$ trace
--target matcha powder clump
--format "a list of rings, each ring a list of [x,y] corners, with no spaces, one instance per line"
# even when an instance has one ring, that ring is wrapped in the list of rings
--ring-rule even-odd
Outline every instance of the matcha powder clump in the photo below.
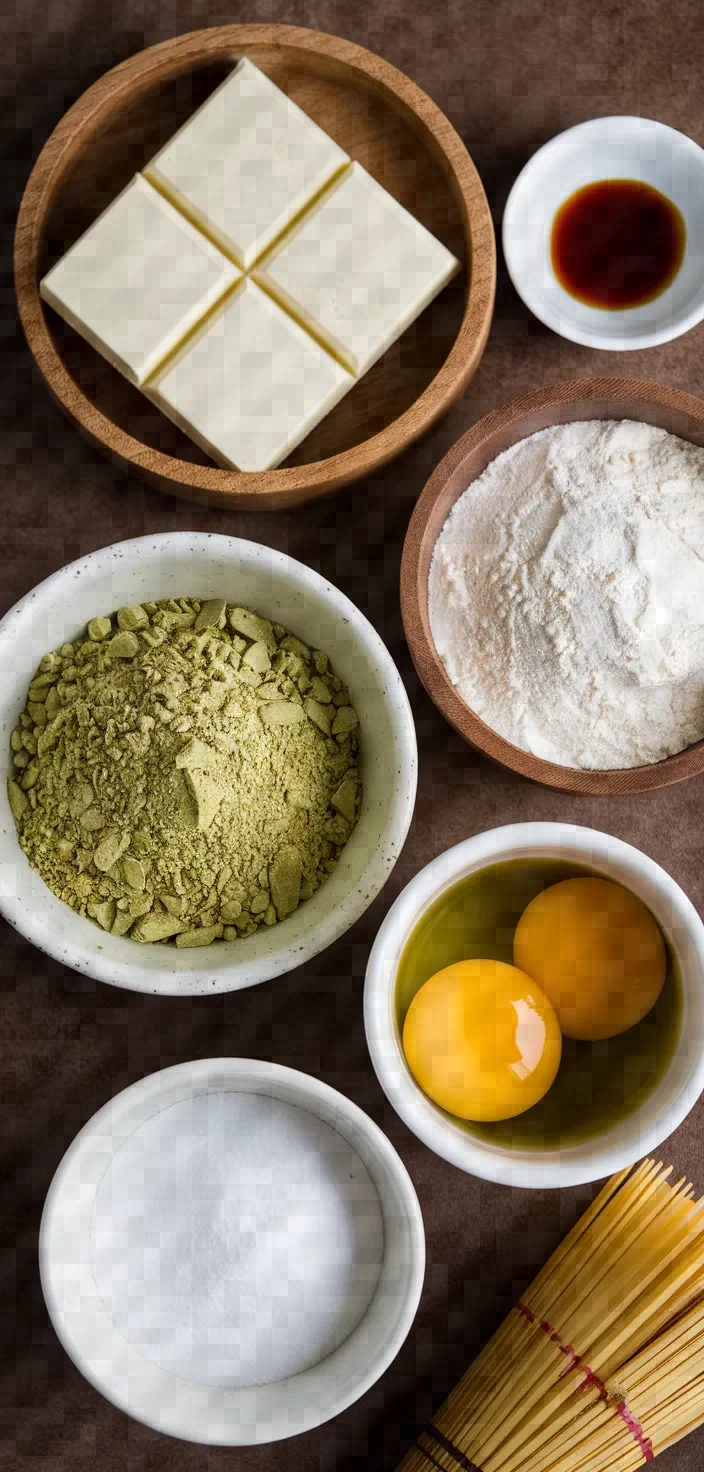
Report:
[[[357,716],[324,651],[313,651],[282,627],[223,600],[181,599],[123,607],[114,616],[92,618],[85,638],[44,656],[29,689],[26,708],[12,737],[14,775],[9,782],[9,798],[22,849],[52,891],[79,913],[92,917],[104,930],[140,941],[195,946],[246,935],[285,918],[331,873],[358,816],[360,791],[357,763]]]

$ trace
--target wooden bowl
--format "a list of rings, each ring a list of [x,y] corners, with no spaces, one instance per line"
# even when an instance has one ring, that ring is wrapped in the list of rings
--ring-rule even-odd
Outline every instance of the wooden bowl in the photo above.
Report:
[[[525,437],[550,426],[579,420],[627,418],[659,426],[697,445],[704,445],[704,400],[651,382],[615,378],[571,381],[540,389],[486,415],[451,448],[427,483],[417,503],[405,539],[401,575],[401,605],[406,637],[417,672],[433,702],[461,736],[501,765],[549,788],[581,794],[633,794],[666,786],[704,771],[704,740],[675,755],[646,766],[606,771],[578,769],[551,763],[518,748],[485,724],[462,700],[449,677],[433,643],[428,616],[428,577],[435,542],[454,504],[472,482],[496,456]]]
[[[436,105],[403,73],[357,44],[312,30],[283,25],[225,25],[192,32],[143,51],[107,73],[70,108],[46,143],[27,183],[18,218],[15,249],[16,286],[20,315],[31,352],[55,399],[86,436],[121,465],[165,490],[192,500],[234,508],[291,505],[321,496],[384,465],[430,427],[464,391],[479,363],[490,328],[495,290],[496,259],[493,226],[482,184],[461,139]],[[38,286],[44,274],[245,54],[257,65],[465,263],[465,269],[279,469],[247,474],[218,468],[41,301]]]

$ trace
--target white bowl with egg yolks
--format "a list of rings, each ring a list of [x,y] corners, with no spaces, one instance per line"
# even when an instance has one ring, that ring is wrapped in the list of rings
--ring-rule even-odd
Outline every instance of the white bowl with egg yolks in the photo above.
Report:
[[[366,1035],[372,1062],[387,1097],[409,1128],[434,1152],[466,1172],[490,1181],[516,1187],[553,1188],[596,1181],[653,1152],[682,1122],[704,1090],[704,925],[688,897],[663,869],[639,850],[607,834],[565,822],[514,824],[473,836],[437,857],[409,882],[390,910],[378,934],[369,959],[364,1001]],[[677,966],[681,988],[681,1009],[677,1037],[669,1063],[645,1100],[600,1132],[559,1148],[511,1144],[475,1135],[433,1103],[414,1080],[404,1056],[395,1003],[396,976],[403,949],[422,916],[447,891],[467,876],[504,861],[531,858],[558,860],[620,883],[642,900],[658,922]]]
[[[414,808],[417,774],[417,746],[411,709],[401,678],[382,640],[359,609],[321,575],[282,553],[256,543],[216,534],[177,532],[144,537],[103,548],[59,570],[18,602],[0,623],[0,912],[27,940],[72,969],[107,983],[145,993],[175,995],[210,995],[254,985],[301,965],[336,940],[364,913],[388,878],[405,840]],[[362,803],[359,819],[332,874],[313,896],[283,921],[247,937],[192,950],[138,942],[102,932],[94,922],[77,914],[47,888],[20,848],[7,797],[6,780],[11,770],[10,736],[24,708],[28,686],[43,654],[79,637],[91,618],[132,603],[189,595],[202,598],[219,596],[254,610],[328,653],[359,714]]]

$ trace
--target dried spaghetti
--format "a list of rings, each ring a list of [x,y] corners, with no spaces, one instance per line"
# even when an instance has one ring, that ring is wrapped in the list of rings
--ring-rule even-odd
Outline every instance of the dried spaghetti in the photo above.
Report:
[[[704,1201],[693,1201],[693,1188],[683,1180],[672,1188],[663,1167],[647,1160],[632,1173],[625,1171],[612,1177],[533,1282],[399,1466],[398,1472],[632,1472],[704,1421]]]

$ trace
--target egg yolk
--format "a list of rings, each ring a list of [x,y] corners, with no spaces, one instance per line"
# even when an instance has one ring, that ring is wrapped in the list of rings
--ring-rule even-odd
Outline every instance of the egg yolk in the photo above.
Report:
[[[467,960],[448,966],[429,979],[413,998],[403,1027],[403,1047],[410,1070],[423,1091],[437,1104],[453,1115],[472,1121],[496,1121],[511,1118],[533,1107],[551,1087],[561,1060],[561,1034],[553,1007],[539,986],[514,966],[492,960]]]
[[[517,925],[514,940],[514,964],[541,985],[556,1011],[563,1034],[573,1039],[596,1040],[611,1038],[634,1026],[652,1009],[662,990],[667,968],[666,949],[660,929],[645,905],[634,894],[615,882],[597,878],[573,878],[548,887],[528,905]]]

